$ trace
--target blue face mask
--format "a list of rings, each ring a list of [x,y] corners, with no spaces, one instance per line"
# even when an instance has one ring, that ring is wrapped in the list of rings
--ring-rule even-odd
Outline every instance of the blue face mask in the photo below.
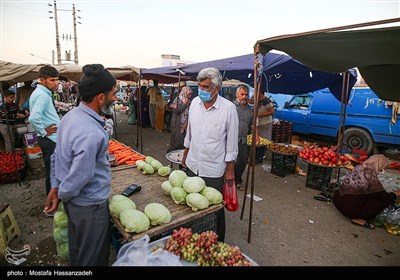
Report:
[[[212,98],[211,93],[213,92],[210,92],[203,90],[199,88],[198,91],[198,95],[201,100],[201,101],[206,102],[210,101]]]

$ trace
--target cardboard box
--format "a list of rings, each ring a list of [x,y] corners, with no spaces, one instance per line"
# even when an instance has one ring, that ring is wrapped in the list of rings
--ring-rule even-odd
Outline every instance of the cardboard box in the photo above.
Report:
[[[37,133],[35,132],[31,132],[29,133],[25,133],[24,136],[23,141],[25,146],[28,146],[37,144]]]

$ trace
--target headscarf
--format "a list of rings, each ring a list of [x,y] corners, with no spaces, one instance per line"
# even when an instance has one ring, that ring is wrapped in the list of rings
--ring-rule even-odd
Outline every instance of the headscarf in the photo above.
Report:
[[[385,156],[381,155],[374,155],[364,162],[364,164],[356,166],[351,172],[346,175],[343,181],[339,190],[341,195],[355,195],[364,194],[366,195],[383,191],[385,190],[378,178],[378,173],[388,166],[389,166],[390,162]]]
[[[181,106],[184,105],[185,100],[189,98],[189,94],[193,93],[193,90],[188,86],[186,86],[182,88],[182,89],[178,96],[177,96],[171,105],[172,110],[173,109],[176,109]],[[187,126],[189,110],[189,105],[181,114],[180,133],[182,134],[185,130]]]
[[[379,155],[374,155],[368,158],[363,164],[363,165],[371,168],[379,172],[383,170],[388,166],[390,165],[390,160],[383,155],[381,154],[377,154]]]

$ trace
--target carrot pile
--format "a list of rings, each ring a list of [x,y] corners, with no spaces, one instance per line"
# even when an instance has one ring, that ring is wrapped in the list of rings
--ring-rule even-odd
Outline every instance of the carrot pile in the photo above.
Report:
[[[145,160],[145,156],[132,150],[130,146],[127,146],[115,140],[111,139],[109,141],[108,153],[114,155],[116,160],[117,165],[125,164],[132,165],[136,164],[137,159],[138,160]]]

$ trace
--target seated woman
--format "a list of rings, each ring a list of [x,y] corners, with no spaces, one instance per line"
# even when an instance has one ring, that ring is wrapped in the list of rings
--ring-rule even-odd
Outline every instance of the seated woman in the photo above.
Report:
[[[390,162],[387,158],[382,155],[373,155],[361,165],[356,166],[351,172],[347,174],[339,189],[334,193],[333,202],[336,208],[345,216],[351,219],[353,224],[362,226],[373,229],[374,225],[369,224],[368,220],[372,219],[384,209],[395,202],[396,198],[400,195],[400,190],[390,193],[386,192],[377,176],[379,172],[382,172],[385,168],[389,166]]]

